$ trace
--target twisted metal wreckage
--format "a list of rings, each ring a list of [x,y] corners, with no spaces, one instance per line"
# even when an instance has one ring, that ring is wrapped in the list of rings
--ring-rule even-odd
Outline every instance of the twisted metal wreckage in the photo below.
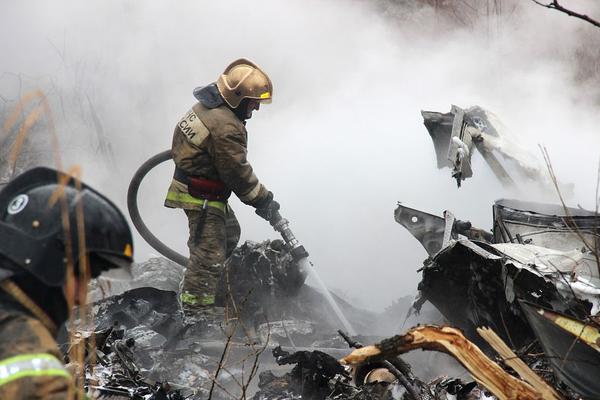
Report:
[[[600,398],[600,333],[597,316],[600,306],[600,288],[597,252],[599,217],[592,211],[512,200],[498,200],[493,206],[493,231],[479,230],[445,210],[442,218],[398,204],[394,218],[419,240],[429,255],[422,268],[422,279],[413,309],[420,310],[427,300],[442,313],[447,326],[422,325],[388,339],[381,339],[389,329],[377,329],[381,322],[399,317],[397,311],[380,314],[360,310],[333,294],[335,301],[357,331],[370,334],[359,339],[376,345],[366,347],[342,331],[334,335],[340,324],[326,307],[323,293],[305,284],[307,271],[299,268],[289,245],[283,241],[249,242],[238,248],[226,263],[217,294],[225,315],[200,315],[192,321],[184,319],[176,296],[184,268],[161,257],[136,265],[132,282],[105,280],[94,282],[87,311],[95,316],[92,326],[69,325],[88,349],[85,384],[88,391],[104,398],[123,399],[243,398],[264,399],[304,398],[321,399],[595,399]],[[491,115],[477,106],[466,110],[453,106],[450,113],[423,112],[424,122],[434,142],[440,168],[448,166],[459,185],[472,174],[471,157],[477,149],[502,183],[509,186],[548,184],[543,168],[501,132]],[[408,363],[410,355],[399,356],[417,348],[449,354],[471,374],[473,382],[451,377],[418,377],[419,361]],[[294,365],[292,370],[282,374],[281,365]],[[62,342],[68,343],[66,330]]]

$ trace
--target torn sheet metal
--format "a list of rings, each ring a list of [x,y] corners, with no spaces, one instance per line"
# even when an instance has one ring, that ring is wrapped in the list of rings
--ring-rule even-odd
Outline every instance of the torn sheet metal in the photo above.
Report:
[[[404,206],[399,203],[395,211],[394,215],[397,222],[408,230],[422,245],[430,256],[436,254],[442,247],[444,238],[445,222],[443,218],[414,209]]]
[[[426,127],[433,141],[437,159],[437,168],[452,167],[452,177],[456,180],[459,187],[463,181],[473,175],[471,163],[472,156],[475,150],[480,153],[499,181],[506,187],[525,187],[525,185],[533,185],[548,188],[550,183],[541,160],[518,143],[517,138],[512,136],[497,118],[491,113],[478,106],[465,109],[452,104],[450,113],[443,113],[428,111],[421,112]]]
[[[550,365],[560,379],[572,389],[587,398],[600,398],[595,388],[585,383],[588,377],[578,378],[579,370],[587,364],[596,376],[600,373],[600,362],[596,346],[600,346],[598,328],[591,329],[580,321],[591,321],[600,311],[600,277],[596,256],[589,250],[597,245],[600,220],[595,214],[584,210],[571,209],[564,211],[561,207],[543,204],[518,202],[513,200],[499,200],[494,207],[494,243],[471,240],[459,235],[424,262],[423,277],[419,285],[421,299],[430,301],[452,324],[465,332],[465,336],[489,352],[490,348],[477,335],[477,326],[489,326],[513,349],[526,348],[538,340],[550,358]],[[570,359],[570,364],[557,364],[556,354],[568,355],[569,346],[581,357]],[[524,302],[548,311],[544,314],[528,312],[521,306]],[[574,345],[578,327],[581,332],[579,343]],[[446,229],[456,230],[456,226],[447,224]],[[562,319],[547,317],[560,314]],[[561,339],[561,346],[552,343]]]
[[[430,302],[455,326],[463,330],[468,338],[485,347],[476,331],[478,326],[489,326],[512,346],[519,347],[529,344],[533,339],[533,335],[514,301],[517,292],[530,293],[530,288],[544,287],[545,283],[544,279],[532,273],[519,274],[517,267],[505,265],[503,256],[492,247],[481,245],[465,239],[452,242],[424,264],[422,279],[418,286],[421,296]],[[562,299],[552,287],[545,291],[528,295],[529,298],[535,299],[534,295],[547,301],[562,303]]]
[[[444,211],[443,217],[436,216],[422,211],[407,207],[399,203],[394,213],[396,221],[408,230],[422,245],[430,256],[434,255],[449,244],[451,240],[456,240],[461,236],[476,240],[487,242],[492,240],[492,234],[483,230],[477,228],[473,228],[470,222],[458,220],[450,211]]]
[[[485,244],[461,239],[452,243],[427,262],[423,270],[423,278],[419,285],[420,294],[432,303],[454,324],[473,335],[476,327],[482,325],[489,325],[507,341],[518,347],[526,345],[532,338],[531,331],[515,299],[521,299],[547,306],[581,319],[600,310],[600,281],[583,270],[578,273],[575,265],[569,268],[564,260],[577,260],[577,251],[563,252],[529,245],[509,244]],[[551,260],[561,260],[565,271],[558,270]]]
[[[577,209],[567,209],[554,205],[521,202],[514,200],[498,200],[494,206],[494,236],[489,238],[493,243],[485,243],[479,240],[466,240],[477,238],[468,232],[483,230],[459,228],[466,223],[458,220],[450,225],[444,219],[400,205],[396,211],[396,220],[408,229],[422,244],[426,235],[434,238],[435,247],[428,245],[423,247],[436,250],[441,242],[441,247],[437,253],[429,252],[432,257],[425,265],[422,285],[426,286],[431,274],[447,274],[440,283],[448,279],[453,282],[453,277],[463,279],[482,279],[488,283],[493,275],[497,273],[509,304],[513,302],[515,295],[515,282],[511,275],[526,270],[534,280],[542,284],[537,289],[520,277],[520,282],[526,285],[520,289],[529,296],[540,298],[542,292],[555,292],[551,297],[555,311],[565,312],[575,304],[579,304],[576,316],[594,315],[600,312],[600,280],[597,258],[588,248],[594,248],[599,240],[598,228],[600,220],[593,212]],[[450,228],[452,240],[444,244],[443,223],[447,238]],[[494,270],[484,267],[493,261],[499,261]],[[469,284],[458,280],[455,284],[464,289]],[[494,272],[489,277],[484,278],[490,271]],[[582,312],[581,303],[587,304]],[[460,275],[462,270],[467,276]],[[446,263],[448,271],[444,270]]]
[[[594,250],[600,241],[599,229],[600,225],[600,218],[594,212],[575,208],[565,208],[560,205],[526,202],[518,200],[502,199],[496,201],[493,207],[494,228],[493,229],[495,243],[508,242],[526,244],[531,244],[552,249],[568,251],[585,247]]]
[[[600,333],[598,327],[590,323],[586,323],[551,311],[529,303],[522,303],[521,306],[553,369],[561,380],[586,399],[600,399],[600,347]]]
[[[575,250],[565,252],[532,245],[524,245],[505,243],[491,245],[505,256],[511,259],[513,264],[545,278],[548,282],[552,282],[563,297],[568,298],[573,296],[580,300],[588,302],[591,306],[589,315],[596,315],[600,310],[600,280],[598,276],[598,269],[596,258],[592,253]]]

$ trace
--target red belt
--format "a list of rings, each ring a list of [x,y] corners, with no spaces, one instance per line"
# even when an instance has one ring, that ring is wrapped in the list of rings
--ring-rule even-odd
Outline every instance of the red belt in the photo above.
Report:
[[[189,194],[194,197],[211,201],[225,201],[231,196],[231,190],[226,186],[224,182],[217,180],[212,180],[195,176],[186,175],[183,171],[176,169],[175,174],[175,179],[187,184]]]

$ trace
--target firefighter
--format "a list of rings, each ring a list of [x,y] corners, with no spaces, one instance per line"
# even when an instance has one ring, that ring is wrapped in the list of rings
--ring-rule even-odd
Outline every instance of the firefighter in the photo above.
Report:
[[[240,227],[233,211],[227,202],[232,192],[244,203],[255,208],[255,213],[270,222],[280,206],[273,198],[273,194],[259,181],[247,159],[247,139],[246,122],[262,103],[270,103],[273,95],[273,86],[267,74],[252,62],[246,59],[238,59],[229,65],[214,83],[194,89],[194,96],[198,101],[181,119],[175,127],[172,143],[172,155],[176,169],[165,200],[165,206],[183,209],[188,218],[189,232],[188,246],[190,255],[182,286],[181,300],[185,310],[192,311],[212,309],[222,264],[236,247],[240,237]]]
[[[0,193],[0,399],[35,399],[64,400],[75,394],[73,379],[65,368],[55,339],[58,329],[69,317],[68,297],[76,306],[79,302],[79,285],[87,285],[90,277],[98,277],[101,272],[113,269],[127,269],[132,261],[132,236],[125,218],[112,202],[86,185],[76,186],[72,177],[48,168],[34,168],[22,174],[6,185]],[[81,260],[87,260],[88,273],[80,272]]]

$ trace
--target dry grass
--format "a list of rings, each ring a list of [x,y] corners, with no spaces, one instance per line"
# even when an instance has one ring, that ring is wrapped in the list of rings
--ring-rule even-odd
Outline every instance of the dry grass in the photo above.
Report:
[[[58,176],[59,187],[54,191],[49,200],[48,207],[52,207],[59,203],[61,210],[61,217],[65,246],[65,257],[67,266],[65,287],[68,294],[73,293],[73,288],[77,287],[79,291],[78,297],[84,301],[87,297],[87,284],[91,277],[88,260],[85,238],[85,223],[83,213],[83,205],[81,201],[77,202],[75,211],[76,221],[76,226],[72,228],[69,216],[69,206],[65,194],[66,186],[72,183],[75,188],[80,191],[82,187],[81,182],[82,171],[80,166],[73,166],[63,175]],[[46,133],[50,135],[55,168],[60,171],[63,169],[60,146],[50,106],[46,95],[40,90],[35,90],[25,94],[18,102],[3,124],[1,135],[17,127],[18,132],[10,151],[8,161],[13,178],[16,171],[17,162],[22,152],[26,138],[35,124],[44,120],[47,128]],[[69,357],[71,362],[75,362],[82,368],[77,368],[77,375],[74,380],[75,384],[70,390],[68,399],[85,399],[84,381],[85,349],[85,341],[79,340],[76,336],[76,330],[70,322],[71,327],[69,337],[70,345]],[[92,322],[86,319],[85,303],[81,307],[82,325]],[[74,296],[69,295],[66,299],[69,310],[73,309],[75,302]],[[72,229],[77,229],[78,243],[71,243]],[[77,246],[77,259],[75,259],[74,246]],[[79,273],[75,274],[76,265],[79,269]],[[94,338],[92,334],[92,343]]]

